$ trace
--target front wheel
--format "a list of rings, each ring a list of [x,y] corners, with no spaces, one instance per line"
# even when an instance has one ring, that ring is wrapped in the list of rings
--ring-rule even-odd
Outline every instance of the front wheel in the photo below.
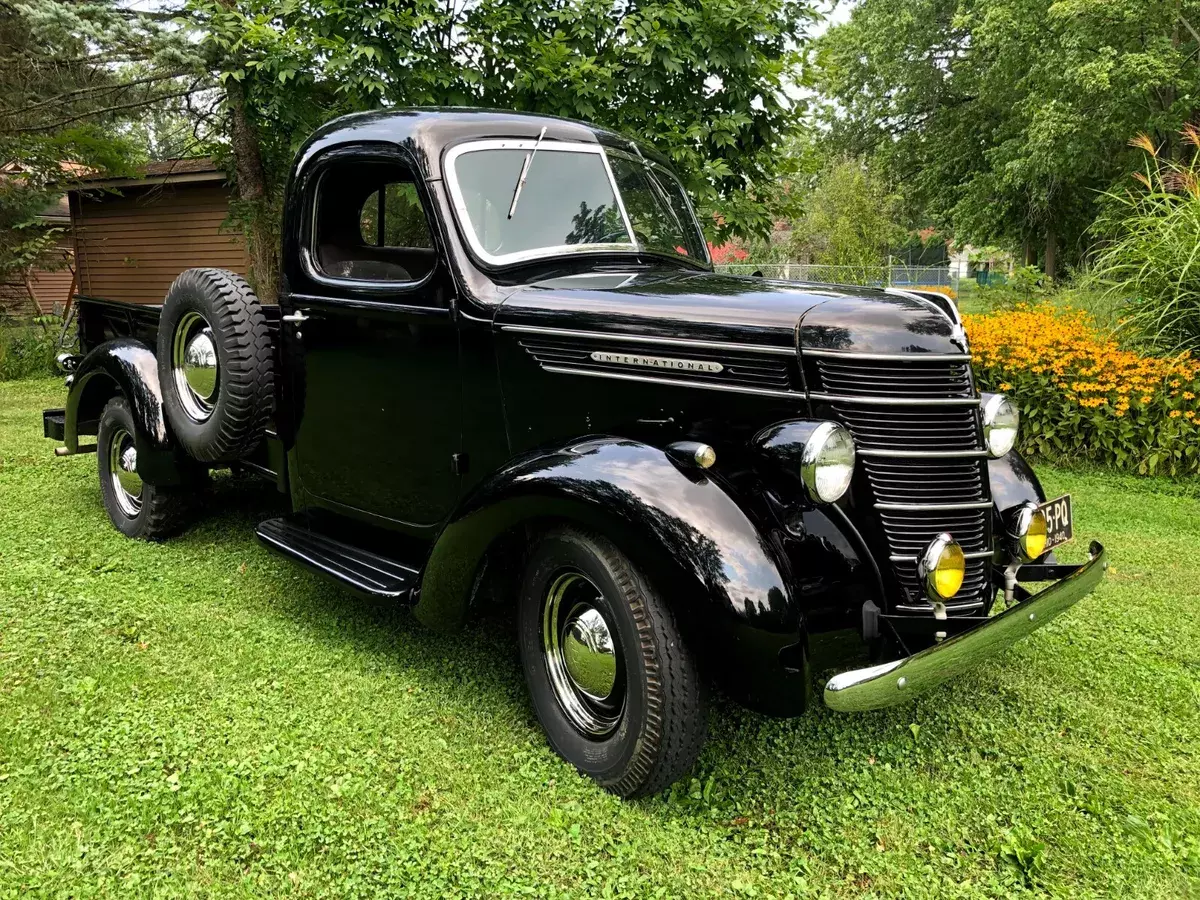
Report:
[[[553,748],[568,762],[612,792],[626,798],[653,794],[669,785],[692,767],[703,745],[707,728],[707,693],[696,664],[666,604],[631,563],[612,543],[602,537],[565,528],[546,533],[534,548],[526,568],[520,599],[519,628],[521,655],[533,705]]]
[[[102,499],[106,510],[114,526],[128,537],[161,540],[181,530],[186,523],[194,501],[194,491],[186,487],[165,487],[144,483],[137,471],[136,427],[127,399],[117,396],[105,406],[99,422],[97,441],[98,466]]]

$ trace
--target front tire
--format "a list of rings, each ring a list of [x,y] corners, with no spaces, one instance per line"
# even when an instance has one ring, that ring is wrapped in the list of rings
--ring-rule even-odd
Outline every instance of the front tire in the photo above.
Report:
[[[152,540],[162,540],[180,531],[187,522],[195,492],[183,487],[173,488],[144,483],[137,472],[136,427],[128,402],[123,396],[109,401],[102,412],[98,427],[97,454],[101,493],[105,508],[114,526],[128,537]]]
[[[652,795],[671,784],[692,767],[703,745],[707,728],[707,691],[696,664],[667,605],[623,553],[604,537],[565,528],[545,533],[534,549],[527,564],[520,597],[519,634],[522,661],[534,708],[556,753],[607,789],[625,798]]]

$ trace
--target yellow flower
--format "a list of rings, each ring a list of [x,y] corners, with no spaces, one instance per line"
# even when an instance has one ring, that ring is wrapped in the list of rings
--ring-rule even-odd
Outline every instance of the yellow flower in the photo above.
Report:
[[[1002,382],[999,386],[999,390],[1007,392],[1012,390],[1012,385],[1007,382]]]
[[[1180,417],[1182,414],[1180,410],[1171,410],[1168,415],[1172,419]]]

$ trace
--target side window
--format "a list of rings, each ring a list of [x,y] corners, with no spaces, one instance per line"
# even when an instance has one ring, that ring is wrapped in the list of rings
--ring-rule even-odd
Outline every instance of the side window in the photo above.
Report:
[[[402,165],[371,161],[334,164],[322,174],[317,184],[314,211],[312,256],[321,274],[340,279],[380,282],[411,283],[424,279],[434,267],[436,257],[425,209],[421,202],[412,172]]]
[[[377,247],[433,249],[424,209],[417,194],[416,187],[412,182],[389,182],[369,196],[362,207],[360,217],[360,232],[364,245]]]

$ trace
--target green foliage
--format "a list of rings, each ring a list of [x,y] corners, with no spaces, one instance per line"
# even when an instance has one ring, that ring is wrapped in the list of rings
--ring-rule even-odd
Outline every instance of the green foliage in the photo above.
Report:
[[[1120,180],[1129,163],[1128,140],[1143,131],[1166,143],[1200,110],[1200,79],[1197,72],[1199,0],[862,0],[847,24],[834,28],[819,42],[820,86],[834,102],[829,115],[834,143],[852,154],[876,154],[917,206],[951,228],[961,243],[1045,246],[1049,234],[1064,251],[1058,263],[1077,261],[1085,246],[1080,239],[1096,215],[1098,193]]]
[[[788,158],[779,148],[801,122],[784,89],[793,77],[806,25],[815,18],[811,0],[771,0],[761,3],[665,0],[620,7],[605,0],[491,0],[463,5],[435,3],[364,5],[354,0],[296,0],[289,2],[190,0],[188,16],[222,81],[244,84],[257,120],[273,184],[279,185],[296,146],[321,121],[336,113],[390,106],[460,105],[534,111],[594,121],[651,143],[671,157],[704,212],[721,216],[712,232],[767,233],[774,217],[766,201]]]
[[[54,360],[60,351],[58,340],[61,328],[61,320],[54,316],[39,316],[27,324],[6,323],[0,319],[0,381],[55,374],[58,370]]]
[[[529,707],[506,613],[474,623],[458,636],[429,632],[396,607],[358,599],[266,551],[253,537],[254,523],[279,512],[272,486],[217,476],[202,520],[178,539],[160,545],[129,541],[110,528],[100,503],[94,455],[55,460],[41,434],[41,409],[63,404],[60,379],[0,385],[0,895],[117,897],[576,898],[986,898],[1027,896],[1027,869],[1047,897],[1177,900],[1195,893],[1200,869],[1200,708],[1196,696],[1200,617],[1186,614],[1200,579],[1200,484],[1039,470],[1048,494],[1073,493],[1078,539],[1058,552],[1064,562],[1081,560],[1092,537],[1110,547],[1114,564],[1098,592],[1017,647],[935,693],[890,710],[849,716],[818,708],[793,721],[767,718],[719,701],[711,718],[711,741],[691,775],[662,796],[627,804],[609,795],[554,756]]]
[[[1002,284],[983,287],[979,289],[979,298],[987,302],[991,309],[1011,309],[1019,305],[1032,303],[1042,298],[1046,292],[1043,272],[1036,266],[1015,267],[1010,275],[1005,276]]]
[[[899,223],[900,201],[885,182],[859,160],[841,159],[831,163],[821,172],[811,193],[802,199],[803,213],[793,226],[792,250],[794,258],[814,264],[843,267],[841,279],[865,283],[878,278],[878,269],[887,265],[891,247],[906,240],[906,235]],[[862,277],[854,278],[855,271]]]
[[[1147,165],[1137,189],[1109,193],[1107,214],[1094,225],[1097,236],[1107,239],[1093,266],[1093,275],[1108,286],[1109,293],[1123,302],[1126,330],[1162,349],[1200,351],[1200,156],[1193,156],[1191,163],[1176,162],[1161,156],[1158,148],[1147,139],[1141,144],[1147,155]],[[1184,132],[1186,143],[1195,152],[1200,152],[1200,131],[1189,129]]]

